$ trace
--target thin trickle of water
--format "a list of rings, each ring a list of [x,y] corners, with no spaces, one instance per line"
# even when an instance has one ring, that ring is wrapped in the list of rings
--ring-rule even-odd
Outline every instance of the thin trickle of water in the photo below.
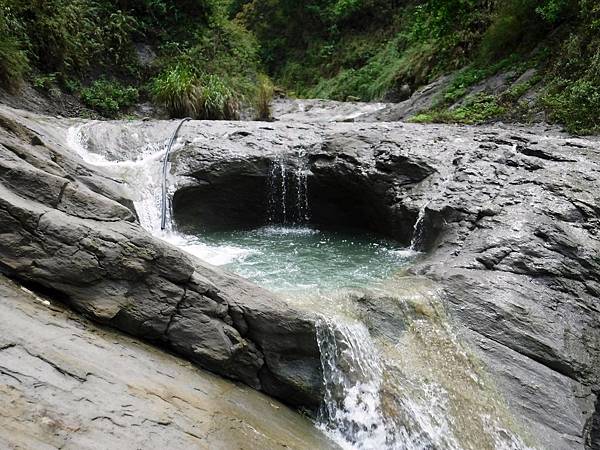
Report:
[[[287,214],[287,186],[286,167],[280,159],[279,163],[281,184],[281,196],[280,203],[282,210],[282,220],[285,225],[288,221]]]
[[[447,186],[450,180],[448,175],[442,177],[438,193],[424,202],[420,207],[417,219],[413,227],[413,235],[411,241],[410,249],[414,251],[419,251],[423,243],[424,223],[428,206],[434,201],[444,196]]]
[[[423,231],[423,222],[425,217],[426,211],[427,206],[431,203],[431,199],[423,204],[419,210],[418,216],[413,228],[413,235],[411,240],[410,249],[413,251],[418,251],[422,243]]]
[[[301,163],[294,173],[296,189],[296,206],[298,218],[298,221],[302,223],[308,223],[310,219],[308,197],[308,169],[306,160],[301,159]]]

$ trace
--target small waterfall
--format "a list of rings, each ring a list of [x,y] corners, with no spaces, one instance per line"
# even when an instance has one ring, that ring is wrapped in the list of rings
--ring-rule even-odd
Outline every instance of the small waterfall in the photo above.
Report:
[[[431,199],[423,204],[419,210],[418,216],[413,228],[413,235],[411,240],[410,249],[413,251],[418,251],[422,243],[423,231],[423,222],[425,217],[426,211],[427,206],[431,203]]]
[[[431,341],[410,340],[403,341],[406,346],[385,347],[375,342],[364,324],[359,322],[348,322],[343,319],[321,317],[316,324],[318,346],[320,351],[324,385],[324,399],[318,415],[318,425],[344,450],[430,450],[434,449],[461,450],[468,448],[487,448],[499,450],[531,450],[507,425],[511,425],[492,391],[488,391],[483,380],[469,368],[467,358],[446,327],[427,322],[416,326],[415,330],[420,329]],[[422,361],[412,358],[420,351],[432,358]],[[429,348],[415,349],[416,342]]]
[[[305,159],[300,155],[297,160],[290,161],[286,158],[281,156],[273,160],[269,172],[269,208],[268,219],[271,224],[297,225],[309,222],[308,181],[308,171]]]
[[[318,419],[320,427],[345,450],[427,450],[441,448],[456,450],[461,448],[452,435],[447,420],[448,413],[442,390],[436,386],[427,384],[424,379],[417,387],[410,387],[406,380],[397,380],[392,374],[386,372],[387,368],[365,325],[361,323],[349,323],[336,319],[321,318],[317,324],[317,340],[321,356],[325,393]],[[417,389],[419,401],[406,394],[405,390]]]

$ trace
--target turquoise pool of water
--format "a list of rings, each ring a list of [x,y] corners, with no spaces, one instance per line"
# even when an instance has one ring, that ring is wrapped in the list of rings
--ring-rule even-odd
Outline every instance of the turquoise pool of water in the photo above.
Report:
[[[269,226],[251,230],[204,232],[186,236],[185,242],[180,244],[183,248],[210,263],[224,267],[266,288],[280,292],[317,291],[330,291],[338,289],[366,287],[385,280],[410,263],[415,254],[395,242],[368,234],[345,231],[328,231],[305,227]]]

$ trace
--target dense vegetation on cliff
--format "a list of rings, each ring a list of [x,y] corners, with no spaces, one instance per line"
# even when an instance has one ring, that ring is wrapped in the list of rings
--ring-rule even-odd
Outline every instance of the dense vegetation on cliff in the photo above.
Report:
[[[546,111],[548,119],[561,122],[574,132],[598,132],[600,127],[600,4],[594,0],[427,0],[417,1],[365,0],[314,0],[308,3],[289,0],[253,0],[238,6],[239,18],[258,37],[262,59],[277,81],[300,96],[332,98],[342,100],[355,97],[364,100],[387,99],[394,101],[402,100],[417,88],[445,74],[455,72],[455,77],[429,113],[421,116],[421,120],[476,122],[512,114],[526,120],[528,115],[519,99],[535,85],[541,85],[533,109]],[[536,76],[498,96],[481,95],[466,102],[458,108],[447,109],[466,94],[469,87],[497,73],[511,71],[516,79],[529,68],[537,68]]]
[[[14,90],[28,77],[39,90],[62,89],[79,94],[87,105],[107,116],[115,116],[140,99],[148,98],[164,104],[172,115],[190,115],[201,118],[228,118],[236,116],[239,102],[255,95],[259,64],[256,40],[239,23],[228,19],[225,2],[214,0],[143,0],[139,1],[77,0],[0,0],[0,81],[7,87]]]
[[[118,0],[0,0],[0,83],[16,90],[21,79],[29,78],[38,89],[62,88],[77,93],[86,104],[111,117],[141,99],[150,99],[165,105],[172,115],[221,118],[236,117],[240,103],[263,103],[272,88],[263,71],[292,95],[346,99],[401,101],[420,87],[446,74],[454,75],[432,107],[414,119],[424,121],[452,121],[474,123],[497,118],[528,120],[540,113],[547,119],[565,124],[571,132],[596,133],[600,131],[600,6],[596,0],[314,0],[303,2],[291,0]],[[515,80],[529,69],[535,69],[534,75],[494,95],[484,92],[463,99],[471,87],[498,73],[508,73]],[[151,62],[140,61],[140,50],[149,48],[157,55]]]

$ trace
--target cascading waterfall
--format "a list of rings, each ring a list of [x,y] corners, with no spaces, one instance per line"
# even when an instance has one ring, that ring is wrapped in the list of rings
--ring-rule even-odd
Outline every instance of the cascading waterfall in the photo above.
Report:
[[[320,351],[324,382],[325,394],[318,418],[320,426],[328,432],[341,447],[349,449],[381,449],[388,448],[388,432],[382,409],[380,393],[383,371],[376,351],[368,345],[370,337],[366,327],[360,323],[352,324],[337,322],[323,316],[316,324],[318,346]]]
[[[406,348],[398,344],[382,353],[384,348],[374,342],[364,323],[350,322],[340,318],[321,317],[317,322],[317,342],[320,350],[324,384],[324,400],[318,415],[318,425],[344,450],[430,450],[434,449],[459,450],[466,448],[485,448],[501,450],[532,450],[506,425],[511,423],[492,392],[482,388],[484,383],[462,358],[469,358],[462,350],[447,326],[440,326],[428,321],[415,326],[430,339],[426,344],[427,349],[416,349],[411,337],[405,342]],[[412,362],[412,356],[423,350],[426,355],[431,350],[430,359]],[[473,400],[468,399],[466,404],[459,406],[470,395],[476,395]],[[485,400],[479,404],[478,394]],[[446,351],[438,353],[444,346]]]
[[[386,366],[364,323],[350,323],[323,317],[317,323],[317,340],[321,356],[325,393],[318,417],[319,426],[324,430],[345,450],[427,450],[437,448],[456,450],[461,448],[453,436],[447,421],[448,413],[443,390],[438,386],[427,384],[424,380],[413,387],[415,397],[420,397],[418,401],[403,393],[407,380],[398,381],[386,373]],[[385,400],[384,395],[390,395],[395,398],[396,403]]]

